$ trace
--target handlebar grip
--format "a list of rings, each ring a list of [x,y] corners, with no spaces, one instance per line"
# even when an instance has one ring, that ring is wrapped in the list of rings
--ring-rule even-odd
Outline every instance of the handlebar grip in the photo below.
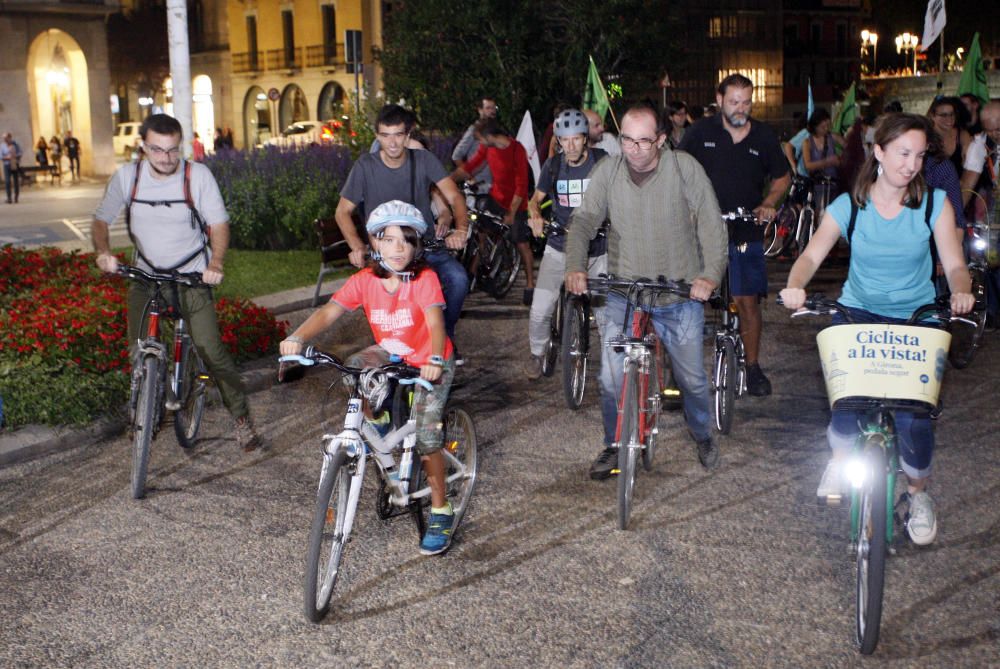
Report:
[[[433,384],[427,380],[417,377],[401,379],[397,382],[401,385],[412,385],[416,384],[420,385],[429,391],[433,391]]]
[[[315,361],[310,358],[300,355],[285,355],[279,357],[279,362],[293,362],[305,366],[311,366],[316,364]]]

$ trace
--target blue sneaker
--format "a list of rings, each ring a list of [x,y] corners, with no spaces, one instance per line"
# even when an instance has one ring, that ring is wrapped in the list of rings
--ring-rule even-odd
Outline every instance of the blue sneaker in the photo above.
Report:
[[[420,544],[420,552],[424,555],[435,555],[445,552],[450,546],[452,539],[452,528],[454,520],[454,514],[441,514],[431,513],[426,532]]]

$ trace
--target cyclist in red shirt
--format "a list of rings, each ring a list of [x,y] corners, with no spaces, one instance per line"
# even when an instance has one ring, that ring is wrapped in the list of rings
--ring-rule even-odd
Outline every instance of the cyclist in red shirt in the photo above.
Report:
[[[530,305],[535,284],[533,257],[529,242],[531,234],[527,221],[527,204],[529,195],[528,164],[526,151],[495,118],[485,118],[475,125],[475,135],[480,144],[479,150],[464,165],[453,172],[452,177],[459,182],[469,179],[484,163],[488,164],[493,178],[487,206],[492,212],[503,216],[505,225],[512,226],[513,239],[521,256],[526,275],[526,286],[523,299],[524,305]]]

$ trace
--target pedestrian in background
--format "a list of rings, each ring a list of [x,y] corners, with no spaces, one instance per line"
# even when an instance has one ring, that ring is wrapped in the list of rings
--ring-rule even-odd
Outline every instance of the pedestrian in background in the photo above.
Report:
[[[44,137],[40,137],[35,147],[36,151],[35,155],[37,164],[43,167],[47,167],[49,163],[48,158],[48,144]]]
[[[205,158],[205,149],[204,145],[200,140],[200,135],[196,131],[193,135],[192,146],[192,160],[196,162],[204,162]]]
[[[80,141],[72,135],[72,131],[67,130],[64,137],[63,144],[68,159],[71,172],[71,177],[75,180],[80,178]]]
[[[2,144],[0,142],[0,161],[2,159],[7,203],[17,203],[19,198],[19,163],[22,155],[22,151],[20,147],[14,140],[12,134],[9,132],[4,135]],[[12,198],[12,185],[13,187],[13,201]]]

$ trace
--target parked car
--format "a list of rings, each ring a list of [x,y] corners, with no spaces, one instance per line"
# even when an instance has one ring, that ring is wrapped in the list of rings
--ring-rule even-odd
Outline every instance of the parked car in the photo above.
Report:
[[[331,119],[327,121],[311,120],[296,121],[284,129],[279,135],[266,140],[264,144],[286,148],[304,146],[312,144],[331,144],[337,142],[336,135],[337,126],[341,121]]]
[[[124,157],[127,160],[131,159],[136,143],[139,138],[139,129],[142,123],[136,122],[125,122],[117,124],[113,136],[113,148],[115,155]]]

